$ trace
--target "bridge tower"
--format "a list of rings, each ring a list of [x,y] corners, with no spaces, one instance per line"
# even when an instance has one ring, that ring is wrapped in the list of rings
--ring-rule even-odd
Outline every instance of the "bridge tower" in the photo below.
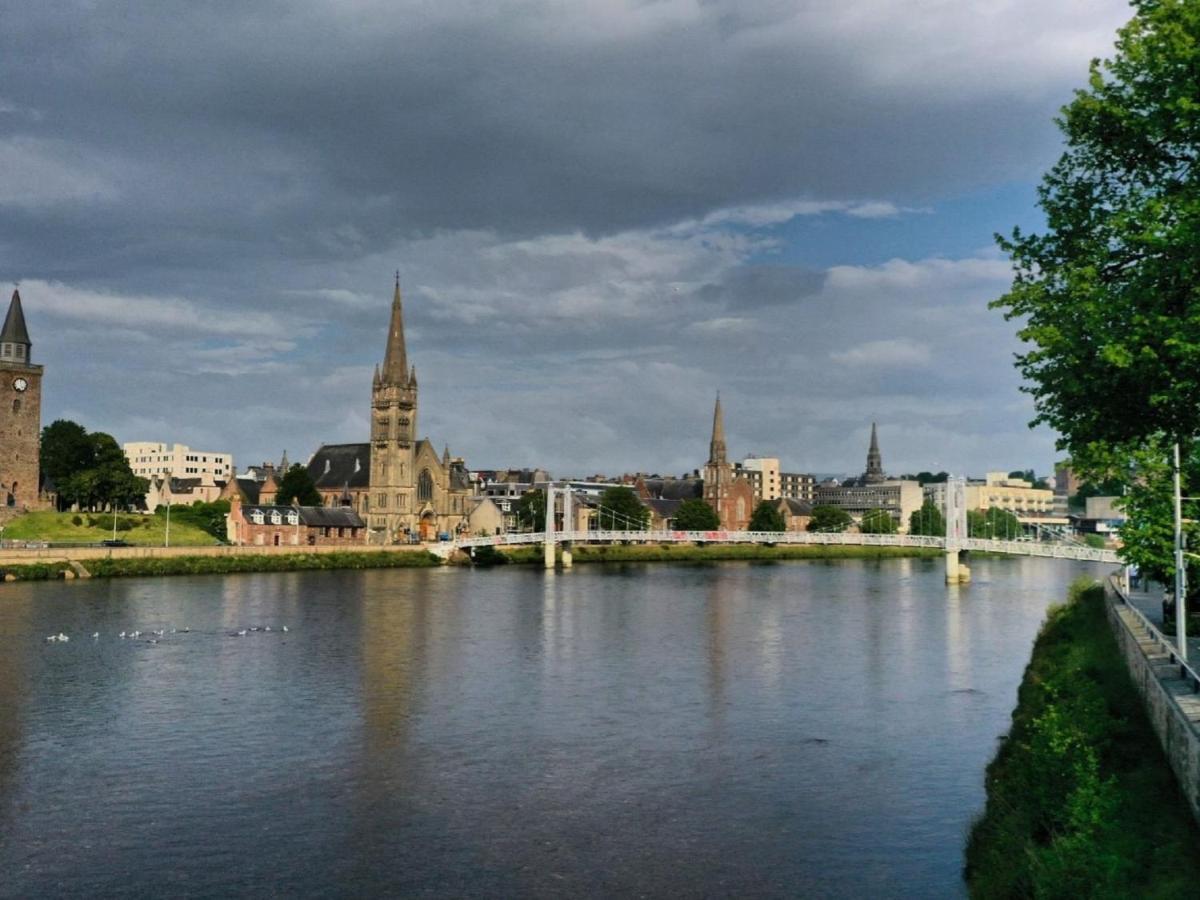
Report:
[[[961,563],[961,557],[968,534],[966,500],[966,482],[964,478],[949,478],[946,484],[944,517],[946,528],[946,537],[945,560],[946,570],[945,579],[947,584],[966,583],[970,581],[970,569]]]
[[[555,523],[556,489],[552,482],[546,485],[545,510],[545,518],[543,548],[544,554],[544,565],[546,569],[551,570],[555,568]]]

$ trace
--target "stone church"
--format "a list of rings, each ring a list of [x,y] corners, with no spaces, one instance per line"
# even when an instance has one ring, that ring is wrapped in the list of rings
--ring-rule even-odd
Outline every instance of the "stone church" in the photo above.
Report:
[[[715,405],[709,457],[703,471],[703,498],[716,512],[722,529],[735,531],[745,529],[753,513],[755,496],[754,489],[749,480],[739,475],[732,464],[728,461],[721,403],[719,393]]]
[[[39,468],[40,410],[43,367],[31,362],[31,342],[26,325],[19,292],[14,289],[0,335],[0,521],[4,514],[43,506],[40,491]]]
[[[417,438],[418,386],[415,366],[410,366],[405,343],[402,299],[397,275],[383,365],[376,367],[372,386],[370,440],[367,444],[323,445],[306,466],[327,506],[352,506],[367,521],[370,541],[377,543],[436,540],[439,534],[453,534],[465,526],[472,494],[469,475],[462,460],[451,459],[448,447],[440,457],[428,438]]]

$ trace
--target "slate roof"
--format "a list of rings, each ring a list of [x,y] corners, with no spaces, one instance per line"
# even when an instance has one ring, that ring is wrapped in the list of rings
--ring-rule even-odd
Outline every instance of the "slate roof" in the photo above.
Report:
[[[684,501],[680,499],[651,499],[641,501],[651,509],[661,518],[665,519],[669,519],[673,518]]]
[[[10,304],[3,326],[0,330],[0,341],[5,342],[31,344],[24,317],[19,292],[14,289]]]
[[[812,504],[807,501],[795,498],[781,498],[780,505],[786,505],[791,515],[796,516],[811,516],[812,512]]]
[[[643,481],[652,499],[675,500],[679,501],[703,497],[703,480],[698,478],[648,478]]]
[[[307,471],[318,489],[368,488],[369,484],[370,452],[370,443],[322,445],[308,462]]]
[[[302,525],[314,527],[341,527],[362,528],[366,525],[354,510],[342,507],[303,506],[299,507],[281,506],[248,505],[243,507],[243,518],[248,520],[255,511],[259,511],[269,518],[271,512],[277,512],[286,520],[287,515],[293,512],[298,512]]]
[[[257,504],[259,499],[262,485],[256,479],[250,478],[236,477],[236,483],[238,488],[246,499],[246,503],[251,504]]]

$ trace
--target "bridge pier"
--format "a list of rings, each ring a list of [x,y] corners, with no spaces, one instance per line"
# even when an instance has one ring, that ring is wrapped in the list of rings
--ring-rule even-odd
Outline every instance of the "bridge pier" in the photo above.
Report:
[[[959,550],[947,550],[945,557],[945,578],[946,584],[960,584],[969,583],[971,578],[970,569],[961,563]]]
[[[569,484],[563,489],[563,532],[570,532],[575,531],[572,519],[572,500],[571,489]],[[561,557],[563,569],[571,569],[573,564],[571,544],[569,540],[564,539],[561,543]]]

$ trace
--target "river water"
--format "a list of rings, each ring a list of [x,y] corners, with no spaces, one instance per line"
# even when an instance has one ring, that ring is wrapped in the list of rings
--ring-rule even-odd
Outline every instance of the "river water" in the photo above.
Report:
[[[1005,730],[1036,628],[1072,578],[1098,569],[1055,560],[976,560],[970,587],[946,588],[940,560],[910,560],[701,565],[589,565],[559,575],[518,568],[407,570],[187,577],[0,586],[0,897],[82,896],[667,896],[960,897],[963,836],[983,803],[983,770]],[[70,642],[44,641],[61,630]]]

